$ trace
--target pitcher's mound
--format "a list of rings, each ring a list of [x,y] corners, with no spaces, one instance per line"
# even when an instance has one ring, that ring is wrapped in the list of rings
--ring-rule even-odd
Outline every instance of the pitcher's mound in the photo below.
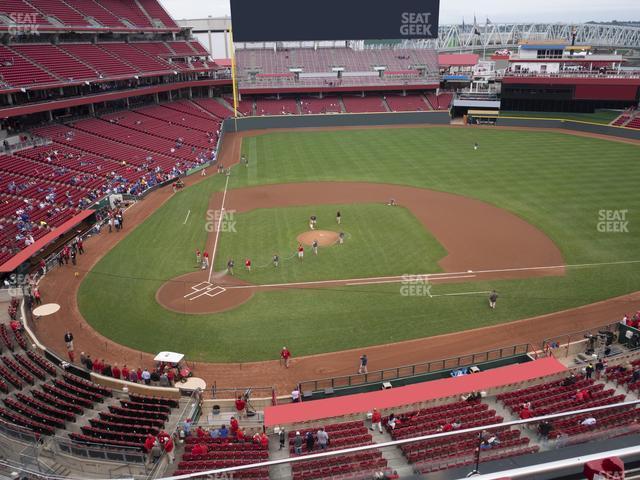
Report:
[[[305,232],[297,236],[297,241],[305,245],[311,246],[314,240],[317,240],[319,246],[329,246],[334,244],[338,242],[339,236],[337,232],[320,230],[310,230],[312,231]]]

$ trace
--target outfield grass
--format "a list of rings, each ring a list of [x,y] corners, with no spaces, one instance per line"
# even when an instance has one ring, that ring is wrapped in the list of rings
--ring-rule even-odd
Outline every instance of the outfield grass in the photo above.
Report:
[[[193,250],[204,246],[206,232],[203,227],[209,195],[223,187],[222,179],[213,178],[179,193],[102,259],[81,285],[78,304],[87,321],[102,334],[131,347],[149,352],[172,350],[184,352],[191,360],[244,361],[276,358],[281,345],[286,344],[297,356],[404,340],[489,325],[577,306],[640,289],[640,266],[636,264],[573,268],[563,277],[434,286],[435,293],[498,289],[501,295],[499,310],[487,311],[485,295],[457,297],[402,297],[398,285],[386,285],[260,292],[237,309],[215,315],[186,316],[164,310],[155,302],[155,293],[164,281],[193,269]],[[282,132],[245,139],[242,150],[250,159],[249,168],[236,167],[231,178],[231,188],[273,183],[330,180],[387,182],[448,191],[477,198],[508,209],[546,232],[560,248],[569,265],[640,259],[640,219],[637,180],[640,176],[639,146],[549,132],[436,127],[432,128],[318,132]],[[600,233],[597,228],[600,210],[628,209],[629,233]],[[181,225],[189,208],[192,212],[187,225]],[[481,144],[478,152],[472,149],[473,142]]]
[[[413,215],[409,210],[401,207],[393,208],[380,204],[358,204],[354,205],[327,205],[255,210],[247,213],[234,215],[234,228],[220,234],[218,254],[215,263],[215,271],[224,271],[228,259],[234,259],[237,267],[233,271],[237,277],[252,283],[281,283],[333,279],[361,278],[421,272],[437,272],[442,271],[436,263],[448,253]],[[298,243],[296,239],[299,234],[308,231],[308,218],[312,213],[319,218],[318,229],[345,233],[345,244],[319,248],[319,256],[312,255],[310,247],[305,247],[306,255],[302,261],[295,257]],[[336,210],[342,211],[343,221],[339,227],[334,220]],[[272,257],[275,252],[282,259],[278,268],[272,266]],[[245,258],[252,259],[252,272],[247,272],[243,267]]]
[[[501,111],[501,116],[510,117],[528,117],[539,118],[558,119],[571,120],[594,123],[606,125],[610,123],[620,115],[622,111],[602,109],[604,110],[597,110],[593,113],[552,112],[517,111]]]

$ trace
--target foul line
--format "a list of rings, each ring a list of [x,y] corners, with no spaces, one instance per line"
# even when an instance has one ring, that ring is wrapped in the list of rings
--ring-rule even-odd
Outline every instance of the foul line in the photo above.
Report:
[[[184,225],[186,224],[190,215],[190,210],[188,210],[188,212],[184,221],[183,224]]]
[[[373,285],[376,284],[383,284],[403,282],[412,283],[417,283],[414,281],[401,278],[397,279],[374,281],[366,281],[366,280],[359,282],[346,283],[345,286]],[[433,278],[429,278],[432,276],[424,276],[426,280],[432,281],[452,279],[465,278],[471,278],[477,276],[472,274],[468,275],[460,275],[448,276]]]
[[[210,266],[208,278],[208,282],[211,282],[211,280],[215,258],[218,242],[221,224],[224,217],[224,208],[229,180],[229,175],[226,178],[225,186],[218,223],[216,227],[216,234],[214,244],[210,261]]]
[[[258,284],[246,285],[224,286],[229,289],[268,288],[289,287],[309,285],[335,284],[342,285],[362,285],[378,283],[396,283],[402,281],[410,280],[419,277],[424,280],[436,280],[474,277],[484,274],[514,272],[520,272],[566,268],[579,268],[617,265],[640,264],[640,260],[628,260],[621,261],[564,265],[541,266],[535,267],[521,267],[501,269],[477,270],[471,270],[456,272],[447,272],[411,275],[373,277],[367,278],[339,279],[274,284]],[[383,280],[380,282],[374,282],[377,280]]]

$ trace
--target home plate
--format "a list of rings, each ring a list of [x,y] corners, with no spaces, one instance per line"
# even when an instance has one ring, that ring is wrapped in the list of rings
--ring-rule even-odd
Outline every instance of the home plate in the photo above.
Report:
[[[220,286],[214,285],[209,282],[202,282],[191,287],[193,291],[182,297],[192,301],[203,296],[214,297],[226,291],[226,289]]]

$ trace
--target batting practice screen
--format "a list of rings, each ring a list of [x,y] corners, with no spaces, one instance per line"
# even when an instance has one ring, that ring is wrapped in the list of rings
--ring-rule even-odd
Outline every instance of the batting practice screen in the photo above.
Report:
[[[234,42],[312,41],[333,40],[423,39],[437,38],[439,17],[439,0],[323,0],[319,1],[301,0],[231,0],[231,13]]]

